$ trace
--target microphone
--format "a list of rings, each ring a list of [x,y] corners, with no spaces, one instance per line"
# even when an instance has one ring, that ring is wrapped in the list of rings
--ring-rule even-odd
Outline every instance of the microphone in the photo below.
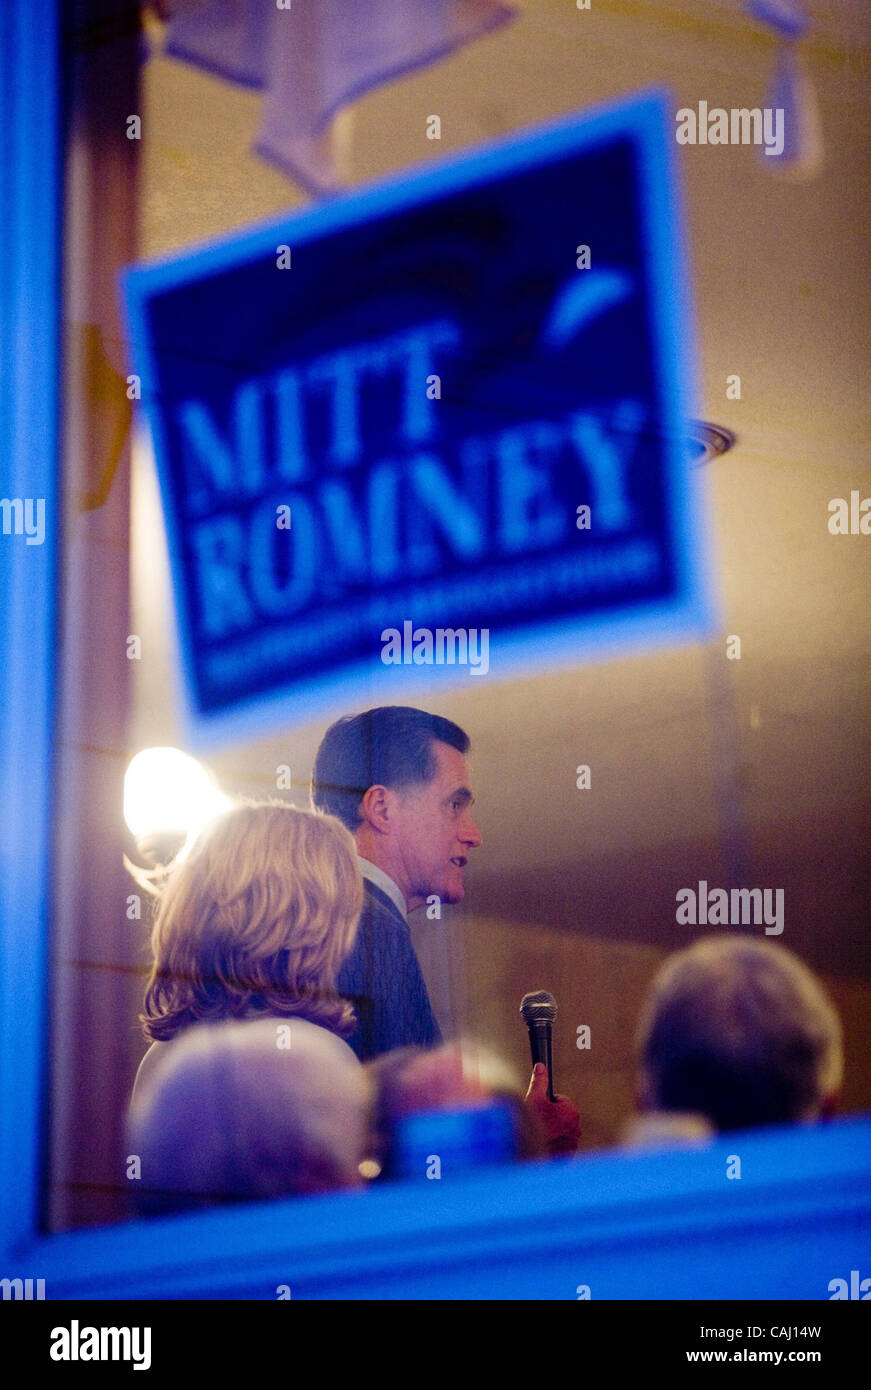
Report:
[[[552,1060],[552,1025],[557,1016],[557,1006],[554,996],[547,991],[541,990],[524,994],[520,1007],[520,1013],[529,1031],[531,1053],[533,1065],[541,1061],[547,1066],[548,1076],[547,1096],[549,1100],[554,1101]]]

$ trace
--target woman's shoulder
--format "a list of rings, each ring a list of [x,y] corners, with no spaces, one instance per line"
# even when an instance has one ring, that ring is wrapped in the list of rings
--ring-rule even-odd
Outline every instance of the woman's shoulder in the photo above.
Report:
[[[135,1104],[149,1080],[154,1070],[161,1058],[165,1053],[168,1045],[164,1042],[154,1041],[141,1059],[134,1082],[130,1103],[131,1107]]]

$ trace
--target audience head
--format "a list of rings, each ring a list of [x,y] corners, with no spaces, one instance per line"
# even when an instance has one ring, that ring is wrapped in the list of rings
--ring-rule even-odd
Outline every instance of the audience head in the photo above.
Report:
[[[842,1079],[842,1043],[839,1017],[819,982],[800,960],[780,945],[744,936],[709,936],[667,959],[654,980],[639,1024],[638,1049],[643,1079],[643,1100],[647,1109],[701,1115],[720,1131],[818,1119],[830,1112]]]
[[[358,1185],[367,1129],[369,1088],[365,1072],[346,1044],[326,1030],[299,1019],[264,1019],[196,1026],[170,1044],[131,1109],[128,1124],[129,1150],[141,1158],[141,1182],[136,1188],[141,1209],[156,1212],[313,1193]]]
[[[352,836],[336,819],[276,802],[241,804],[219,816],[203,830],[187,857],[173,868],[162,891],[152,934],[153,965],[142,1020],[148,1038],[165,1041],[193,1023],[262,1015],[299,1016],[344,1035],[355,1023],[352,1008],[335,994],[337,974],[352,945],[362,907],[362,882]]]
[[[523,1102],[522,1093],[509,1069],[495,1055],[463,1042],[430,1049],[407,1047],[384,1055],[366,1066],[374,1084],[372,1154],[385,1176],[402,1176],[408,1161],[401,1156],[404,1126],[413,1117],[418,1121],[412,1141],[441,1154],[446,1163],[456,1159],[463,1166],[470,1166],[478,1137],[484,1150],[505,1146],[501,1158],[532,1158],[544,1154],[543,1142],[533,1116]],[[455,1140],[465,1152],[445,1153],[445,1127],[440,1123],[439,1115],[465,1115],[468,1121]],[[501,1109],[506,1124],[494,1124],[493,1108]],[[431,1145],[426,1139],[428,1125],[434,1140]]]

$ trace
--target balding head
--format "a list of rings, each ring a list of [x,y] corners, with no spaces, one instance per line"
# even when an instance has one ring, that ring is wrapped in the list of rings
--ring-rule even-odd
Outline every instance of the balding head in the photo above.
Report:
[[[651,1109],[694,1113],[707,1117],[719,1131],[818,1119],[833,1100],[841,1083],[843,1062],[840,1021],[834,1007],[810,969],[782,946],[741,935],[708,937],[668,959],[655,978],[639,1022],[638,1047],[646,1104]]]
[[[130,1113],[129,1150],[141,1156],[140,1204],[150,1210],[166,1210],[314,1192],[357,1185],[365,1141],[369,1089],[365,1073],[347,1045],[328,1031],[298,1019],[256,1019],[191,1027],[170,1044]]]

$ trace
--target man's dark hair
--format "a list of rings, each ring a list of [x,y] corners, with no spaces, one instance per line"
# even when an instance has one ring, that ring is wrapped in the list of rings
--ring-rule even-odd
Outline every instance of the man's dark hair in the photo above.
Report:
[[[338,719],[326,732],[316,755],[311,784],[311,801],[318,810],[337,816],[352,832],[361,824],[360,801],[371,785],[382,785],[393,789],[429,782],[437,772],[433,741],[443,742],[465,755],[470,745],[470,739],[460,727],[448,719],[411,707],[386,706]]]

